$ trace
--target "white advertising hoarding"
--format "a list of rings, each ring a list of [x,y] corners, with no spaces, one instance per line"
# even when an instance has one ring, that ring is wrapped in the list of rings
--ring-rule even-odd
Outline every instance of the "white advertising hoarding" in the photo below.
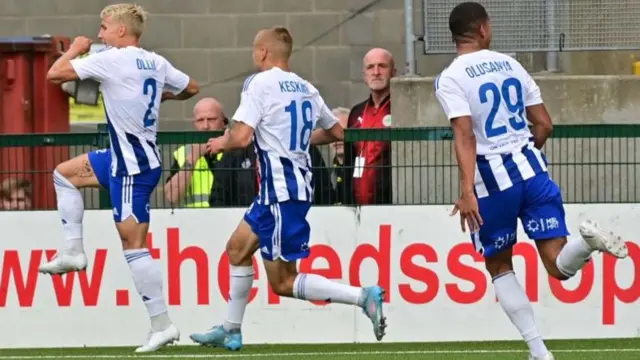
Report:
[[[388,290],[386,309],[389,325],[385,342],[500,340],[519,339],[519,335],[499,306],[481,257],[475,253],[467,235],[461,232],[458,218],[449,217],[450,206],[373,206],[358,209],[343,207],[318,207],[311,210],[309,217],[312,228],[312,257],[300,263],[301,271],[313,271],[343,282],[366,286],[378,283]],[[0,218],[3,234],[3,255],[0,261],[0,323],[12,325],[1,329],[0,347],[133,346],[142,343],[149,328],[146,311],[135,290],[112,219],[111,211],[86,211],[84,220],[85,248],[90,262],[86,272],[51,277],[37,273],[38,265],[54,253],[64,238],[57,212],[1,212]],[[640,296],[640,248],[635,241],[640,215],[640,207],[625,204],[603,205],[567,205],[567,219],[572,232],[588,216],[627,238],[631,257],[621,260],[598,254],[578,276],[564,283],[548,278],[534,248],[520,228],[515,260],[516,272],[533,303],[541,333],[547,338],[598,338],[639,336],[640,314],[637,301]],[[152,254],[162,262],[165,273],[165,289],[172,319],[182,332],[181,344],[189,344],[188,334],[205,329],[224,320],[228,287],[228,263],[224,254],[225,242],[244,213],[244,209],[152,210],[151,236]],[[359,309],[339,304],[316,304],[278,297],[269,289],[258,253],[256,258],[256,280],[245,318],[244,339],[246,343],[300,343],[375,342],[370,323]]]

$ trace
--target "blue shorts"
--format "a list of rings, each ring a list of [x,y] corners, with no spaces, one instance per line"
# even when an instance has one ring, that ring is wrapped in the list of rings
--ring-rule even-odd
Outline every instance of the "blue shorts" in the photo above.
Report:
[[[100,149],[88,153],[88,157],[90,164],[97,179],[101,187],[109,191],[109,184],[111,164],[111,153],[110,149]]]
[[[280,259],[289,262],[309,257],[310,252],[309,246],[310,232],[310,226],[306,218],[311,206],[309,202],[289,200],[285,202],[266,205],[259,204],[256,199],[246,212],[244,219],[250,226],[259,239],[260,243],[260,251],[264,260],[273,261]]]
[[[569,235],[566,224],[561,191],[554,181],[549,177],[548,173],[542,173],[500,192],[492,193],[487,197],[478,199],[480,214],[484,222],[478,234],[472,234],[472,240],[477,251],[485,257],[490,257],[504,250],[511,248],[517,241],[517,220],[520,219],[524,229],[530,239],[535,240],[545,240]]]
[[[101,186],[109,191],[112,208],[115,222],[121,222],[131,216],[139,223],[148,223],[150,220],[150,202],[151,196],[160,179],[162,172],[161,168],[157,168],[134,175],[126,176],[111,176],[111,151],[103,149],[91,152],[88,155],[90,163],[98,181]]]

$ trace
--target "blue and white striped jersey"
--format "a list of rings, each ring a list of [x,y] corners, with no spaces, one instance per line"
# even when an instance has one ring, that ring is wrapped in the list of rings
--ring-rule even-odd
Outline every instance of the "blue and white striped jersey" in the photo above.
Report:
[[[242,91],[240,104],[233,117],[234,121],[243,122],[254,129],[254,146],[257,156],[260,180],[258,203],[266,205],[290,200],[312,202],[314,189],[309,150],[311,133],[317,124],[324,129],[329,129],[335,125],[338,120],[327,106],[315,87],[294,73],[285,71],[277,67],[250,76],[245,82]]]
[[[518,61],[507,55],[489,50],[483,50],[459,56],[442,72],[435,82],[435,93],[448,119],[471,115],[477,146],[477,161],[475,181],[475,190],[479,198],[485,197],[493,192],[505,190],[520,182],[547,171],[547,163],[543,154],[533,145],[526,115],[526,107],[541,104],[542,100],[539,87]]]
[[[112,176],[133,175],[160,167],[161,163],[158,148],[156,144],[157,124],[162,91],[170,91],[177,94],[183,91],[189,83],[189,76],[174,68],[164,57],[137,47],[128,47],[124,48],[112,48],[70,61],[80,79],[92,79],[99,82],[104,102],[112,153]]]

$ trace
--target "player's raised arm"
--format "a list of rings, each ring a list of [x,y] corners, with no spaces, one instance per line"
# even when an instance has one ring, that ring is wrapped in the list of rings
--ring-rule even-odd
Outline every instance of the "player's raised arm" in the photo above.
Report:
[[[81,59],[75,59],[79,56],[86,54],[90,49],[92,41],[85,37],[76,37],[67,52],[66,52],[56,60],[47,73],[47,80],[57,84],[78,79],[82,79],[91,78],[97,81],[101,81],[108,76],[109,70],[108,66],[112,60],[108,51],[105,51],[91,55]]]
[[[540,90],[534,79],[528,74],[525,86],[526,91],[525,98],[525,103],[527,114],[527,119],[533,124],[532,133],[534,137],[534,143],[536,148],[541,149],[551,134],[553,129],[552,121],[548,112],[542,100]]]

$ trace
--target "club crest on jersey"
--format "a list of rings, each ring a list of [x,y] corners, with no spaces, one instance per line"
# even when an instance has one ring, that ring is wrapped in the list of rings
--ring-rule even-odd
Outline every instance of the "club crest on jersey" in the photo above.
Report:
[[[392,124],[392,117],[389,113],[389,115],[384,116],[382,120],[382,124],[386,127],[390,127]]]

